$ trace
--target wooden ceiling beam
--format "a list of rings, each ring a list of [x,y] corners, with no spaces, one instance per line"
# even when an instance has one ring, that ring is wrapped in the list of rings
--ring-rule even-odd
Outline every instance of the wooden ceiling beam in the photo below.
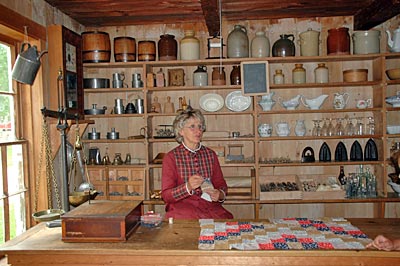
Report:
[[[399,14],[400,14],[400,0],[374,0],[371,4],[363,9],[360,9],[354,16],[354,30],[368,30],[378,25]]]
[[[207,28],[208,28],[209,36],[219,36],[220,34],[220,24],[219,13],[218,0],[201,0],[201,5],[203,12],[204,17]]]

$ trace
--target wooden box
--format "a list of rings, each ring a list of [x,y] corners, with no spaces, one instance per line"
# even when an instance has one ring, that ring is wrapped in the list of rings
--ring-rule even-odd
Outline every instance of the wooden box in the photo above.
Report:
[[[303,191],[302,195],[304,200],[311,199],[345,199],[346,193],[344,190],[338,188],[340,188],[336,181],[336,177],[331,177],[320,175],[310,175],[306,176],[299,176],[299,184]],[[327,185],[336,183],[335,189],[339,190],[333,190],[316,191],[314,190],[321,184],[327,187],[331,187]],[[305,184],[315,184],[315,189],[309,188],[310,189],[305,189]]]
[[[126,241],[140,223],[140,218],[142,214],[142,201],[117,201],[95,200],[83,204],[61,216],[62,224],[62,240],[65,242],[121,242]]]
[[[275,176],[260,176],[260,185],[273,183],[292,182],[296,183],[299,189],[300,190],[294,191],[276,191],[262,192],[260,187],[260,200],[275,200],[296,199],[302,199],[302,193],[301,188],[299,184],[299,180],[297,175],[277,175]]]

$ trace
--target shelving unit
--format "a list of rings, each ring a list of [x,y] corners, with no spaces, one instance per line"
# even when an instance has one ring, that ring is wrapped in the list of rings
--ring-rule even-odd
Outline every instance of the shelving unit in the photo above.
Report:
[[[400,200],[386,184],[387,176],[392,170],[388,160],[391,142],[400,140],[400,135],[390,135],[386,133],[386,125],[399,120],[399,108],[393,108],[385,103],[385,97],[396,94],[399,89],[400,81],[387,80],[385,70],[395,67],[400,61],[400,54],[385,54],[305,57],[282,57],[196,60],[192,61],[164,61],[84,64],[85,77],[111,77],[113,72],[124,72],[128,80],[134,73],[141,73],[144,84],[144,88],[108,89],[85,89],[85,108],[89,108],[94,103],[107,106],[109,110],[113,108],[115,98],[122,98],[125,104],[134,97],[144,98],[145,114],[110,115],[86,116],[96,122],[86,130],[96,127],[97,132],[101,132],[102,140],[83,140],[90,145],[100,147],[103,154],[108,147],[108,154],[112,159],[113,153],[130,153],[136,164],[122,166],[127,169],[139,167],[145,173],[143,181],[145,205],[150,209],[158,205],[164,205],[161,200],[150,199],[150,195],[161,188],[161,164],[154,164],[153,159],[160,153],[167,152],[177,145],[173,138],[155,138],[155,131],[158,125],[167,125],[172,123],[176,113],[150,113],[152,101],[156,95],[162,106],[168,95],[171,99],[178,110],[178,98],[184,96],[193,108],[199,108],[199,98],[206,93],[217,93],[224,98],[231,92],[242,88],[237,85],[229,85],[229,75],[233,65],[238,65],[243,61],[269,61],[270,81],[276,69],[281,68],[285,76],[285,84],[281,85],[270,84],[271,91],[276,92],[273,99],[277,102],[271,111],[262,111],[258,103],[262,96],[251,96],[252,104],[247,110],[240,112],[232,112],[225,106],[218,112],[204,112],[208,131],[227,131],[227,137],[203,137],[203,143],[207,146],[224,148],[225,160],[220,163],[227,181],[243,179],[247,187],[231,188],[232,194],[228,195],[227,206],[251,205],[252,216],[242,218],[261,218],[259,209],[264,205],[275,204],[333,204],[372,203],[376,208],[374,216],[384,216],[385,202],[395,202]],[[300,176],[314,175],[337,176],[339,172],[339,166],[344,165],[346,174],[354,171],[361,164],[370,169],[378,179],[378,197],[369,199],[276,200],[260,200],[260,176],[275,175],[273,176],[296,174]],[[347,117],[374,117],[376,133],[350,136],[311,136],[312,120],[327,118],[344,118]],[[335,146],[342,140],[349,154],[352,142],[358,140],[363,148],[370,138],[377,144],[379,157],[377,161],[334,161]],[[147,87],[145,76],[149,73],[155,73],[162,69],[168,80],[168,69],[183,68],[185,73],[185,86]],[[225,69],[227,85],[198,87],[193,85],[192,74],[200,64],[208,67],[209,84],[211,84],[211,68],[222,65]],[[279,99],[286,100],[299,94],[311,99],[325,93],[330,95],[319,110],[311,110],[300,104],[296,110],[286,110],[279,104]],[[277,136],[274,129],[271,137],[260,137],[257,132],[257,128],[260,123],[268,123],[274,125],[280,121],[288,122],[291,129],[290,135],[286,137]],[[342,75],[343,70],[368,68],[368,81],[351,83],[343,82]],[[307,84],[291,84],[291,73],[295,63],[303,63],[307,73]],[[226,160],[228,145],[243,144],[242,152],[245,158],[244,162],[230,162]],[[321,61],[329,68],[329,83],[314,83],[314,70]],[[350,99],[345,109],[334,109],[332,101],[334,92],[349,93]],[[332,154],[332,162],[318,162],[318,152],[323,142],[327,142]],[[301,154],[303,149],[308,146],[312,147],[316,157],[316,163],[301,163]],[[297,119],[304,119],[308,133],[300,138],[294,134],[294,127]],[[358,109],[355,104],[355,99],[372,99],[373,104],[370,108]],[[103,139],[112,126],[120,133],[120,140]],[[278,157],[290,158],[290,162],[280,163],[268,163],[264,160]],[[120,166],[90,166],[100,172],[109,169],[116,169]],[[130,139],[131,136],[140,135],[141,128],[146,128],[146,137],[142,139]],[[236,138],[232,137],[232,131],[239,131],[241,136]]]

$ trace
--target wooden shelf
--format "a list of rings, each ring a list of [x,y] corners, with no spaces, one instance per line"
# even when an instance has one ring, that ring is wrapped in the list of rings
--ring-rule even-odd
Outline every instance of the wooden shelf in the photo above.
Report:
[[[225,147],[225,158],[228,152],[227,144],[236,143],[243,144],[243,154],[254,156],[255,162],[222,162],[221,167],[228,177],[233,172],[246,172],[249,168],[255,171],[255,186],[251,188],[251,195],[240,193],[233,196],[237,199],[228,199],[225,204],[232,205],[251,204],[255,205],[264,204],[345,203],[376,203],[384,206],[384,202],[400,202],[400,198],[390,193],[386,183],[387,174],[390,170],[390,163],[387,159],[375,161],[341,161],[302,163],[299,157],[302,147],[324,141],[331,143],[342,141],[347,143],[357,140],[364,142],[373,138],[378,146],[379,158],[388,158],[388,142],[396,138],[400,138],[400,134],[390,135],[386,133],[386,123],[397,118],[387,118],[391,115],[396,116],[400,108],[394,108],[384,103],[389,85],[393,94],[394,86],[400,84],[400,80],[388,80],[384,71],[388,66],[400,62],[400,53],[384,53],[380,54],[319,56],[305,57],[301,56],[289,57],[238,58],[182,61],[178,60],[141,62],[84,64],[84,68],[90,69],[90,75],[94,75],[96,68],[110,75],[117,69],[124,69],[129,72],[138,69],[142,71],[142,80],[146,83],[147,74],[157,72],[161,67],[166,75],[169,68],[184,68],[186,86],[147,87],[145,83],[143,88],[105,89],[84,89],[85,96],[102,106],[102,100],[113,103],[114,93],[125,93],[130,95],[140,93],[144,100],[145,110],[150,110],[153,97],[158,97],[161,104],[167,96],[172,95],[175,106],[179,97],[185,96],[194,108],[199,108],[198,100],[202,95],[212,92],[224,96],[234,90],[241,90],[241,85],[229,85],[229,72],[233,65],[239,65],[243,62],[258,61],[269,61],[270,80],[276,68],[283,68],[287,84],[280,85],[270,84],[270,90],[276,92],[275,98],[290,99],[293,95],[309,93],[313,95],[326,94],[331,95],[319,110],[311,110],[301,105],[295,110],[286,110],[277,103],[271,111],[263,111],[258,104],[261,96],[251,95],[252,103],[248,109],[242,112],[229,111],[225,106],[218,112],[203,112],[207,125],[207,130],[239,131],[247,136],[237,138],[227,137],[204,137],[203,141],[208,145],[217,143]],[[377,176],[379,193],[388,196],[370,199],[310,200],[259,200],[259,176],[268,173],[276,174],[288,172],[305,175],[312,170],[333,175],[337,174],[336,168],[343,165],[352,170],[359,165],[371,166]],[[376,134],[370,135],[338,136],[310,136],[312,121],[307,124],[307,135],[299,137],[294,135],[294,124],[291,128],[291,135],[286,137],[276,136],[274,130],[271,137],[259,137],[258,132],[258,124],[267,122],[273,124],[279,121],[288,121],[293,124],[296,119],[312,120],[322,117],[361,117],[374,116],[376,124]],[[149,191],[159,190],[162,164],[153,164],[149,158],[161,152],[168,152],[176,143],[175,138],[149,138],[144,139],[94,140],[83,140],[91,145],[116,146],[120,149],[139,151],[147,163],[141,166],[146,172],[145,206],[163,205],[163,200],[149,200]],[[145,127],[149,128],[148,136],[153,136],[155,128],[160,124],[172,123],[176,113],[149,113],[137,114],[86,116],[105,128],[119,126],[123,134],[135,135],[139,128]],[[330,71],[330,82],[321,84],[310,82],[303,84],[290,84],[291,72],[295,63],[305,63],[308,78],[313,76],[312,68],[321,62],[325,63]],[[209,84],[211,79],[210,67],[221,65],[225,66],[227,85],[192,86],[192,72],[200,65],[208,66]],[[350,68],[368,68],[368,82],[342,82],[342,72]],[[338,91],[353,94],[351,101],[345,109],[332,109],[332,95]],[[355,108],[354,97],[373,98],[373,108],[359,109]],[[261,163],[258,158],[285,158],[286,156],[292,160],[288,163]],[[144,148],[136,149],[135,143],[144,143]],[[255,216],[258,218],[259,208],[254,207]],[[389,65],[388,60],[395,60]]]

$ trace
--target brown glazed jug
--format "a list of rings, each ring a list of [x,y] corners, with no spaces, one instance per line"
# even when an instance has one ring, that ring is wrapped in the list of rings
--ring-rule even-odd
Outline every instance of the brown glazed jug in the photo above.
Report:
[[[160,36],[160,40],[158,42],[158,49],[159,59],[160,61],[177,60],[177,42],[174,35],[166,34]]]
[[[328,29],[327,46],[327,54],[330,55],[343,55],[350,54],[350,40],[349,29],[345,27],[342,27],[338,28]]]

